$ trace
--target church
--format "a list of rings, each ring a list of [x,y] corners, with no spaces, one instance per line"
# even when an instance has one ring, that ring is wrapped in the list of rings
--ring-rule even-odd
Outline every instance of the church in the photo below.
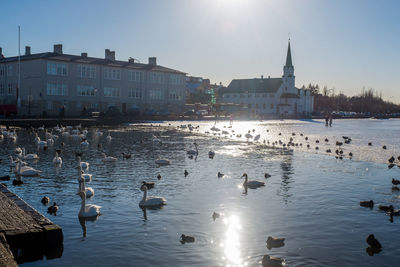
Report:
[[[283,68],[283,76],[280,78],[264,78],[262,75],[261,78],[245,79],[236,79],[232,80],[228,87],[223,90],[222,95],[222,101],[225,103],[239,104],[247,106],[249,112],[254,115],[273,115],[294,117],[295,116],[310,116],[313,111],[313,97],[310,90],[296,88],[295,83],[294,68],[291,55],[290,40],[289,40],[287,52],[286,63]]]

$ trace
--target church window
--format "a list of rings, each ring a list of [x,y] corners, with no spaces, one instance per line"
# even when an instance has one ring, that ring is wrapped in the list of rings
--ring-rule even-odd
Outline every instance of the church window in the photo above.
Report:
[[[266,109],[266,104],[264,102],[263,107],[263,109]]]
[[[271,103],[270,108],[273,109],[274,108],[274,104],[272,103]]]

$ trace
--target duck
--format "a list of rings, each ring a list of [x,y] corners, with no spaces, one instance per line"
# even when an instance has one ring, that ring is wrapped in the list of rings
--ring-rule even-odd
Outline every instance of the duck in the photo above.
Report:
[[[258,181],[254,180],[250,181],[249,182],[247,173],[245,173],[241,176],[244,177],[245,177],[245,181],[243,182],[243,186],[246,187],[253,189],[258,187],[265,186],[265,183],[263,182]]]
[[[217,176],[219,178],[221,178],[225,175],[223,173],[219,172],[218,171]]]
[[[117,158],[110,156],[108,156],[104,153],[102,153],[103,158],[102,159],[103,162],[113,162],[117,161]]]
[[[109,132],[106,138],[107,141],[110,142],[111,142],[112,138],[110,134]]]
[[[368,146],[372,146],[372,142],[370,142],[369,141]]]
[[[126,153],[122,152],[122,155],[124,159],[128,159],[131,158],[131,154]]]
[[[368,207],[371,208],[375,205],[374,204],[373,200],[369,200],[371,201],[360,201],[360,206],[364,207]]]
[[[392,207],[394,206],[390,205],[388,206],[384,205],[379,205],[379,210],[382,210],[387,212],[388,211],[394,208]]]
[[[383,144],[382,149],[386,150],[387,148],[385,144],[384,146]]]
[[[21,185],[23,184],[23,182],[20,178],[20,176],[17,176],[16,179],[14,179],[12,183],[14,186]]]
[[[155,183],[154,182],[150,182],[142,181],[142,185],[144,185],[149,189],[155,188],[154,187]]]
[[[209,151],[208,155],[210,159],[213,159],[215,155],[215,152],[213,151]]]
[[[10,180],[10,176],[8,175],[4,175],[6,176],[1,176],[0,179],[0,181],[6,181]]]
[[[262,261],[262,266],[265,267],[278,267],[285,266],[285,260],[281,258],[277,257],[274,257],[269,255],[264,255]]]
[[[196,150],[188,150],[187,153],[189,155],[198,155],[198,146],[196,142],[194,142],[193,145],[194,145]]]
[[[160,166],[163,166],[170,165],[170,161],[166,159],[159,159],[155,161],[156,164]]]
[[[87,162],[83,162],[81,161],[81,157],[79,156],[77,156],[78,163],[78,167],[79,166],[84,170],[88,170],[89,168],[89,163]]]
[[[393,209],[393,206],[387,213],[389,214],[387,215],[394,216],[400,216],[400,210],[396,209],[398,210]]]
[[[265,173],[264,176],[266,179],[270,177],[271,177],[271,175],[267,173]]]
[[[162,178],[160,174],[158,174],[157,177],[158,181],[159,180]]]
[[[148,189],[146,185],[142,185],[140,189],[144,192],[142,200],[139,203],[139,207],[144,208],[150,207],[149,208],[161,207],[164,205],[166,205],[166,199],[162,197],[155,196],[147,197],[147,193]]]
[[[46,196],[45,196],[41,199],[41,203],[44,205],[46,205],[50,202],[50,198]]]
[[[398,185],[400,184],[400,180],[394,179],[393,177],[392,182],[392,184],[397,186]]]
[[[366,241],[368,245],[372,248],[374,248],[381,249],[382,247],[379,241],[375,238],[373,234],[371,234],[367,237]]]
[[[47,213],[48,212],[49,214],[53,214],[56,215],[56,214],[59,209],[59,208],[56,203],[55,201],[52,206],[48,207]]]
[[[221,214],[214,211],[212,215],[212,217],[214,221],[221,216]]]
[[[187,170],[185,168],[184,173],[185,178],[188,174],[189,174]]]
[[[80,191],[76,194],[80,196],[82,201],[81,204],[81,208],[78,214],[78,217],[81,218],[86,218],[95,217],[102,214],[100,212],[101,206],[96,205],[92,204],[86,204],[86,195],[85,191]]]
[[[266,243],[267,241],[267,247],[270,248],[275,248],[284,246],[284,244],[285,238],[281,238],[268,236]]]
[[[195,240],[196,239],[192,236],[188,236],[184,234],[182,234],[180,238],[181,243],[193,243]]]
[[[57,166],[61,166],[62,164],[62,159],[59,155],[57,151],[55,154],[55,157],[53,159],[53,163]]]
[[[82,151],[75,151],[75,156],[78,157],[82,157],[83,153]]]
[[[395,159],[392,155],[392,157],[388,159],[389,164],[390,163],[392,163],[396,160]]]

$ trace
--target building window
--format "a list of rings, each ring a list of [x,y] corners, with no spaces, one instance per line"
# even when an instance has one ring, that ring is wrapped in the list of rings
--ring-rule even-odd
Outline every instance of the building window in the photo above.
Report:
[[[151,72],[150,75],[150,79],[152,83],[160,83],[158,84],[164,83],[166,79],[165,74],[156,72]]]
[[[7,65],[7,76],[12,76],[13,74],[13,66],[11,65]]]
[[[130,81],[137,82],[141,82],[142,80],[142,72],[136,71],[128,71],[128,80]]]
[[[47,85],[47,95],[52,96],[67,96],[68,94],[67,85],[61,82],[48,82]]]
[[[7,94],[9,95],[13,95],[13,84],[9,83],[8,85],[8,89]]]
[[[47,65],[47,74],[50,75],[54,75],[67,76],[67,64],[62,63],[48,62]]]
[[[128,97],[132,98],[136,98],[138,99],[142,98],[142,92],[141,88],[130,88],[128,92]]]
[[[169,94],[169,99],[172,100],[181,100],[181,96],[175,91],[170,91]]]
[[[231,95],[227,94],[226,93],[225,98],[230,98],[230,96]]]
[[[178,84],[183,84],[185,79],[186,78],[182,75],[175,74],[171,74],[169,78],[169,83],[171,84],[180,85]],[[201,82],[201,80],[198,81]]]
[[[104,68],[104,79],[113,80],[121,80],[121,70],[113,68]]]
[[[264,92],[262,95],[263,98],[266,98],[267,96]]]
[[[270,98],[274,98],[274,94],[270,94]]]
[[[47,110],[52,110],[53,108],[53,106],[52,101],[47,101]]]
[[[5,67],[6,66],[2,65],[0,67],[0,77],[5,76]]]
[[[240,98],[244,98],[244,95],[242,94],[240,94]]]
[[[152,89],[149,91],[149,95],[150,99],[159,100],[163,99],[162,98],[162,94],[161,89]]]
[[[104,87],[104,96],[107,97],[119,97],[120,95],[120,88],[116,88]]]
[[[271,104],[270,107],[272,110],[274,108],[274,104]]]
[[[3,95],[1,96],[5,95],[5,85],[4,84],[0,84],[0,95]]]
[[[264,102],[263,107],[263,109],[266,109],[266,104]]]
[[[258,104],[255,105],[256,109],[258,109]]]
[[[95,96],[95,90],[94,86],[82,85],[78,85],[77,88],[77,96]]]
[[[77,76],[81,78],[96,78],[96,68],[95,66],[87,65],[77,65]]]

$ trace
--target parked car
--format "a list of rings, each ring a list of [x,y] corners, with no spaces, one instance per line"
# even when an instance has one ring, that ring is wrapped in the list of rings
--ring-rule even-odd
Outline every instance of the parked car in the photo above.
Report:
[[[197,115],[204,116],[208,115],[208,111],[206,110],[198,110],[196,113]]]
[[[117,106],[110,106],[105,113],[106,116],[116,116],[121,115],[121,112]]]
[[[127,112],[129,115],[138,116],[140,115],[140,109],[138,108],[129,108]]]
[[[187,111],[182,115],[187,116],[195,116],[196,114],[197,113],[193,110],[188,110],[190,111]]]

